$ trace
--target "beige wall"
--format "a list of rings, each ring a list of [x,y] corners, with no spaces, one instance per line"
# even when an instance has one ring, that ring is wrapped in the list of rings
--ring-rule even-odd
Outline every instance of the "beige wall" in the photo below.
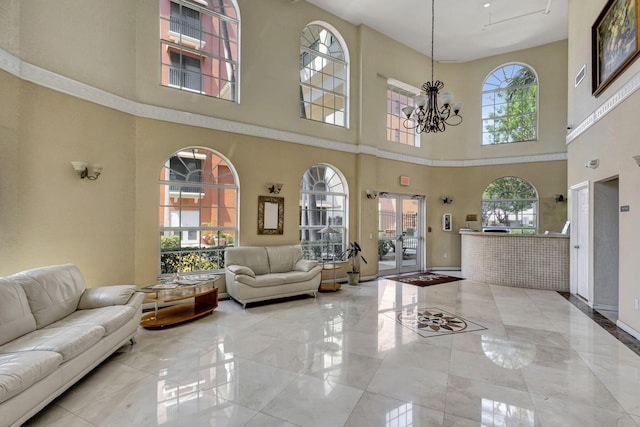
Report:
[[[3,237],[0,243],[0,274],[9,274],[22,269],[61,262],[77,263],[92,286],[115,283],[149,284],[158,274],[158,179],[161,166],[172,153],[187,146],[211,147],[229,160],[238,174],[240,189],[240,245],[297,243],[298,189],[303,172],[314,163],[326,163],[338,169],[346,179],[350,194],[348,208],[349,240],[359,240],[370,263],[361,267],[365,276],[376,274],[377,242],[367,236],[377,232],[376,202],[365,198],[364,189],[425,195],[427,224],[434,230],[427,237],[427,266],[460,266],[460,235],[441,232],[440,219],[444,211],[453,213],[456,232],[467,213],[479,213],[482,189],[495,178],[514,174],[529,180],[540,193],[540,230],[559,230],[566,218],[566,206],[550,202],[555,195],[567,192],[565,161],[526,163],[526,156],[562,153],[565,104],[560,94],[567,83],[561,77],[566,71],[562,58],[567,47],[565,42],[463,64],[437,65],[443,81],[466,103],[464,124],[443,134],[423,136],[423,148],[415,149],[387,143],[384,139],[386,76],[418,85],[428,78],[428,58],[366,27],[355,27],[304,2],[239,0],[242,21],[241,101],[240,105],[158,86],[158,6],[156,1],[132,2],[122,0],[104,3],[68,2],[62,7],[38,0],[12,3],[0,9],[0,22],[10,24],[20,37],[0,36],[0,48],[26,62],[131,101],[143,112],[136,116],[77,98],[52,90],[0,71],[0,132],[3,155],[0,159],[0,225]],[[300,31],[308,22],[322,20],[339,30],[348,45],[351,61],[351,124],[348,130],[298,118],[297,67]],[[540,142],[480,148],[480,83],[492,69],[508,61],[525,62],[535,67],[540,79]],[[282,236],[257,236],[257,196],[266,194],[266,182],[284,182],[285,232]],[[183,112],[255,125],[251,128],[232,126],[231,132],[180,123]],[[69,162],[74,159],[104,164],[104,173],[96,182],[78,179]],[[485,166],[443,168],[426,166],[432,159],[485,160]],[[145,112],[159,106],[163,120],[144,118]],[[501,157],[520,156],[525,163],[502,165]],[[399,187],[398,175],[410,175],[411,187]],[[442,206],[440,196],[454,196],[454,205]],[[282,132],[276,137],[264,137],[264,130]],[[397,153],[412,161],[389,160]],[[131,104],[119,100],[123,111],[130,111]],[[69,40],[78,40],[77,48],[69,49]],[[301,135],[312,142],[299,144]]]
[[[630,212],[620,213],[611,221],[619,221],[619,320],[636,331],[640,331],[640,312],[634,308],[634,299],[640,298],[638,279],[640,275],[640,265],[637,261],[637,255],[640,251],[640,241],[635,230],[640,220],[640,206],[633,204],[638,202],[638,184],[640,180],[640,169],[631,156],[640,155],[638,112],[640,108],[640,94],[634,93],[603,116],[594,124],[569,143],[568,148],[568,185],[572,186],[585,182],[589,182],[590,192],[591,265],[590,278],[590,295],[594,296],[594,287],[599,285],[593,281],[595,261],[593,247],[599,243],[593,239],[595,227],[599,226],[593,222],[595,183],[619,178],[619,205],[630,205]],[[568,121],[576,127],[611,98],[620,95],[619,91],[640,71],[640,62],[636,61],[616,81],[597,97],[591,96],[591,27],[605,4],[605,0],[590,2],[570,0],[569,5],[569,64]],[[583,64],[587,64],[587,76],[578,87],[574,87],[574,77]],[[584,168],[585,162],[592,159],[600,159],[600,166],[596,169]]]

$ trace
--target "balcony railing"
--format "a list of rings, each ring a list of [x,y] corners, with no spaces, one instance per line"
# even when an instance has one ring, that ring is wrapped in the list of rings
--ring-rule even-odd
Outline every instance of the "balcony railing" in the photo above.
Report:
[[[201,92],[201,78],[200,73],[184,70],[176,68],[169,68],[169,85],[172,86],[180,87],[196,91]]]
[[[171,16],[169,24],[169,31],[180,34],[193,39],[200,40],[202,39],[202,28],[199,21],[191,21]]]

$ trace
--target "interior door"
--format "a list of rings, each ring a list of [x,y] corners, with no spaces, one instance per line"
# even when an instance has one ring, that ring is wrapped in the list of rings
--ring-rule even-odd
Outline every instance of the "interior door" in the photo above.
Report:
[[[422,207],[424,198],[420,196],[413,196],[384,193],[378,199],[378,213],[379,217],[378,238],[378,254],[379,260],[378,275],[384,275],[420,271],[424,243],[422,222]]]
[[[571,230],[571,241],[572,277],[571,279],[572,291],[586,300],[590,301],[589,286],[589,187],[587,183],[571,190],[574,196]]]

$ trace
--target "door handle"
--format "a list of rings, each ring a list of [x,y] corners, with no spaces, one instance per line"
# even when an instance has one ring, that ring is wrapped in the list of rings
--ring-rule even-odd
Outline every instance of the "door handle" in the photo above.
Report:
[[[574,248],[577,249],[581,247],[579,245],[575,245]]]

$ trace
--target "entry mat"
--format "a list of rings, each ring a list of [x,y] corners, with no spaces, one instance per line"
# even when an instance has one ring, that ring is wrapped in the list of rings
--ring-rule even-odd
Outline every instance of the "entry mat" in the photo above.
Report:
[[[483,330],[487,329],[486,327],[436,307],[428,307],[426,308],[416,308],[395,313],[395,320],[407,328],[426,338],[427,337],[439,336],[453,334]],[[394,316],[388,312],[387,316]]]

